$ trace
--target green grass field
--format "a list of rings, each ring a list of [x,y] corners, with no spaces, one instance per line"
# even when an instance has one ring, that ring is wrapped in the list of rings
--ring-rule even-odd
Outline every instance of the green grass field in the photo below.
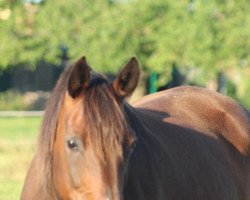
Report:
[[[0,118],[0,200],[17,200],[20,198],[20,194],[28,168],[30,162],[34,154],[36,142],[39,130],[41,118],[39,116],[34,118]]]

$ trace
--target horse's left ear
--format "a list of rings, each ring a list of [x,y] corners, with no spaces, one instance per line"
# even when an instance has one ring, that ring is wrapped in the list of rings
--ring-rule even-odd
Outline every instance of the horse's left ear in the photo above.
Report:
[[[123,68],[114,81],[112,85],[115,92],[120,98],[124,98],[132,94],[134,91],[138,83],[140,72],[139,66],[138,62],[135,57],[132,57],[128,64]]]

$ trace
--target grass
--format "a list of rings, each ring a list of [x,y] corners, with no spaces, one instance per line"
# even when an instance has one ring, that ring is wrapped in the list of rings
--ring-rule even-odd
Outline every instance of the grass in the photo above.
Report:
[[[34,153],[36,140],[38,134],[41,118],[37,117],[35,118],[0,118],[0,199],[9,200],[15,200],[20,198],[20,195],[24,181],[28,168]]]

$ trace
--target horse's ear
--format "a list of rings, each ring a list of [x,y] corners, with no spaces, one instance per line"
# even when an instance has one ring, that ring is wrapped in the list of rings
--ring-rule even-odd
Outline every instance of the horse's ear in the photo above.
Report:
[[[114,81],[112,85],[115,92],[120,98],[124,98],[132,94],[136,87],[138,83],[140,72],[138,61],[133,57],[125,67],[123,68]]]
[[[73,98],[77,97],[84,89],[88,87],[90,78],[90,68],[87,63],[85,57],[81,57],[72,67],[69,78],[68,83],[68,91],[69,95]]]

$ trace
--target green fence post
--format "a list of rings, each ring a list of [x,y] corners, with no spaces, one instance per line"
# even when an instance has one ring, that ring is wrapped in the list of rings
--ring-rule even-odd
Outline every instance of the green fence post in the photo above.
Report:
[[[152,72],[151,74],[150,72],[149,79],[149,92],[150,94],[153,93],[157,92],[157,84],[158,76],[156,72]]]

